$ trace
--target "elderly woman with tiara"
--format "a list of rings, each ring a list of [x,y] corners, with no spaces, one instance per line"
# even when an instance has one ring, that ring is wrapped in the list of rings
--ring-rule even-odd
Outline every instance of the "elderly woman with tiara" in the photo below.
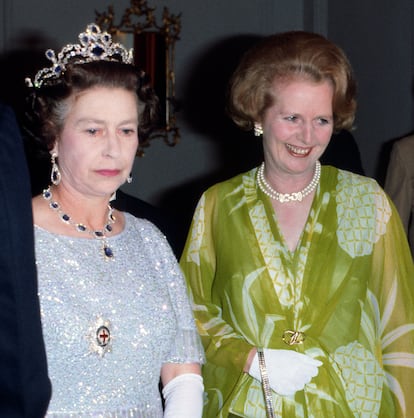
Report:
[[[112,195],[126,181],[131,181],[130,175],[139,140],[149,133],[156,115],[157,99],[144,74],[133,65],[132,52],[113,42],[110,35],[91,23],[79,37],[80,43],[67,45],[56,55],[51,49],[45,53],[53,65],[39,71],[32,80],[26,80],[30,90],[27,130],[49,150],[52,163],[51,184],[42,194],[33,198],[35,248],[43,331],[53,392],[47,417],[129,417],[152,418],[160,417],[195,418],[202,415],[203,384],[199,369],[204,355],[192,314],[180,268],[165,238],[152,223],[112,209],[110,202]],[[164,411],[159,386],[160,378],[165,406]]]

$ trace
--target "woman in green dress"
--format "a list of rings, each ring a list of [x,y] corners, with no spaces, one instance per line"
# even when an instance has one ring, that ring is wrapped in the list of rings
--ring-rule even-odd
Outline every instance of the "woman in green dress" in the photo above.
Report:
[[[351,66],[342,50],[320,35],[304,32],[288,32],[267,37],[245,54],[230,82],[229,113],[236,124],[263,137],[264,164],[212,187],[202,195],[195,213],[181,262],[188,284],[198,327],[205,348],[207,361],[203,368],[206,397],[204,417],[245,417],[254,418],[277,417],[365,417],[413,417],[414,347],[414,269],[405,234],[394,206],[375,180],[329,166],[320,166],[319,159],[325,150],[334,131],[352,128],[356,106],[356,88]]]

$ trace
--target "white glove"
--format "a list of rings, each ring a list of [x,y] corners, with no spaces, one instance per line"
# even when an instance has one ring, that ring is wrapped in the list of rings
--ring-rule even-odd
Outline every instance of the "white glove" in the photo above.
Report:
[[[203,407],[203,397],[204,389],[202,377],[200,375],[193,373],[187,373],[176,376],[163,387],[162,393],[165,400],[165,405],[164,418],[201,418]]]
[[[310,382],[312,378],[318,374],[318,367],[322,365],[322,362],[304,354],[292,350],[276,349],[263,349],[268,376],[271,389],[280,395],[285,396],[294,395],[297,391],[302,390],[306,384]],[[261,377],[257,352],[253,359],[249,372],[251,376],[260,381]]]

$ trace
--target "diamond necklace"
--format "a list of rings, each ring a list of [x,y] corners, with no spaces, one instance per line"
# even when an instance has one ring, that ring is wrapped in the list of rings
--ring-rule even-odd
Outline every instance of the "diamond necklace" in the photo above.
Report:
[[[72,226],[79,232],[84,232],[88,233],[94,237],[102,242],[102,253],[105,260],[109,260],[114,258],[114,254],[112,249],[109,246],[106,240],[106,234],[111,233],[113,229],[111,224],[114,224],[116,220],[115,216],[113,214],[113,209],[108,203],[108,215],[107,217],[108,221],[102,230],[92,230],[88,228],[82,223],[77,223],[72,220],[69,215],[64,212],[57,201],[52,200],[53,196],[51,191],[50,186],[44,190],[42,194],[44,199],[49,201],[49,207],[58,214],[59,217],[63,222]]]
[[[280,193],[273,189],[270,185],[266,180],[264,176],[264,171],[265,163],[263,162],[259,168],[257,172],[257,181],[258,185],[262,192],[268,196],[272,199],[283,203],[291,201],[297,201],[301,202],[305,196],[309,195],[317,186],[319,182],[320,178],[321,170],[321,165],[319,161],[316,161],[314,175],[310,183],[302,190],[298,192],[290,193]]]

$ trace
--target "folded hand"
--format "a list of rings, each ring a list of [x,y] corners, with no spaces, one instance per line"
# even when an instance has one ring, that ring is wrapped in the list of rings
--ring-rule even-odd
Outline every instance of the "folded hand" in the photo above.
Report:
[[[293,395],[298,391],[303,389],[307,383],[318,374],[318,368],[323,363],[307,355],[292,350],[276,349],[263,349],[270,387],[277,393],[284,396]],[[256,379],[261,381],[261,378],[258,359],[258,354],[256,353],[250,369],[249,374]]]

